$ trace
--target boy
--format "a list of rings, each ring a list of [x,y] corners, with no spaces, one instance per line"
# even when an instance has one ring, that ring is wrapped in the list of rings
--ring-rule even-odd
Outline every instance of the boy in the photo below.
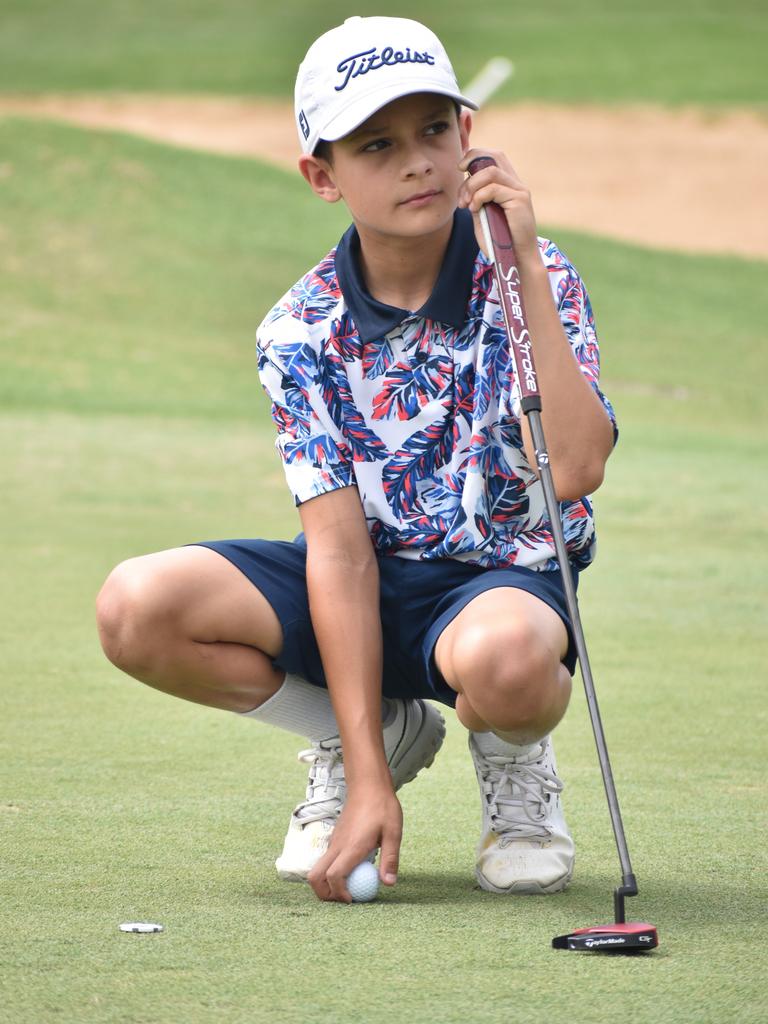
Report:
[[[571,878],[574,848],[563,817],[550,733],[566,711],[576,657],[528,428],[524,422],[489,262],[483,252],[477,212],[491,200],[504,209],[515,243],[544,403],[543,420],[574,576],[592,560],[595,539],[588,494],[598,486],[615,439],[613,410],[598,388],[598,353],[588,297],[574,269],[552,243],[538,238],[529,194],[502,153],[495,166],[465,180],[473,103],[461,94],[442,44],[422,24],[400,18],[352,18],[314,42],[299,70],[295,92],[301,174],[325,202],[345,201],[354,223],[335,249],[278,302],[258,330],[258,366],[278,430],[277,444],[304,529],[294,543],[253,540],[210,542],[131,560],[113,571],[98,600],[104,651],[126,672],[173,695],[242,713],[310,737],[308,795],[293,813],[277,871],[287,880],[308,879],[319,899],[349,901],[345,880],[354,866],[379,848],[381,881],[395,884],[403,821],[395,791],[432,762],[444,735],[443,719],[425,697],[452,707],[467,730],[481,793],[483,824],[475,871],[482,888],[497,893],[559,891]]]

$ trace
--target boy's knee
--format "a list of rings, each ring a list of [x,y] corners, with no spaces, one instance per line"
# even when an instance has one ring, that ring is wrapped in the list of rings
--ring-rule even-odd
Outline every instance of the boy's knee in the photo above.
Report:
[[[139,674],[149,668],[153,660],[154,641],[157,635],[158,604],[151,576],[143,567],[141,557],[121,562],[109,575],[97,596],[96,605],[96,619],[102,647],[108,659],[119,668],[131,674]]]
[[[499,625],[475,625],[463,633],[455,642],[452,653],[452,663],[458,685],[481,716],[491,716],[499,728],[521,726],[535,722],[546,712],[545,702],[550,698],[550,684],[559,670],[559,661],[554,652],[549,650],[536,630],[528,622],[515,620]],[[509,722],[497,721],[500,715],[509,717]]]

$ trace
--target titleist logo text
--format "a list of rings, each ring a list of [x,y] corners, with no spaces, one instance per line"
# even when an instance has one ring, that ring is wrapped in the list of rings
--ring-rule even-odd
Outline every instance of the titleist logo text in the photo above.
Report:
[[[525,325],[520,294],[518,289],[519,277],[516,267],[512,266],[505,274],[499,267],[500,274],[506,285],[505,289],[508,305],[516,324],[510,324],[511,340],[520,363],[519,367],[524,377],[526,390],[533,393],[538,391],[536,375],[531,354],[531,346],[529,333]]]
[[[382,67],[408,63],[435,65],[435,58],[427,51],[420,52],[409,49],[397,50],[389,46],[382,49],[379,54],[376,46],[352,55],[342,60],[337,66],[337,71],[344,77],[340,85],[335,86],[335,91],[341,91],[345,89],[350,80]]]

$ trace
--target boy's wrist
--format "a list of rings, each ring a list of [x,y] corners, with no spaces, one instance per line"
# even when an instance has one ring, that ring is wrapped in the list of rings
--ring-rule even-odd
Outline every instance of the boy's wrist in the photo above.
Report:
[[[385,752],[382,732],[378,730],[374,736],[367,728],[362,728],[342,737],[342,748],[347,786],[355,790],[369,788],[379,789],[383,787],[391,788],[392,784],[391,775]]]
[[[382,790],[393,791],[393,785],[391,773],[386,760],[383,756],[381,761],[366,763],[351,764],[345,756],[344,760],[345,770],[345,779],[348,790],[357,794],[364,791],[378,792]]]
[[[522,277],[532,277],[539,276],[543,278],[547,278],[547,273],[545,265],[541,256],[541,252],[537,241],[533,246],[520,250],[516,252],[518,269]]]

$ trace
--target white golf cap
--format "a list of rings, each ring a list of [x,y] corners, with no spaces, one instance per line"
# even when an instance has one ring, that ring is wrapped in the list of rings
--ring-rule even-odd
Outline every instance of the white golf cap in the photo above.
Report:
[[[389,17],[363,17],[355,16],[319,37],[311,46],[299,68],[295,90],[295,111],[300,142],[304,153],[312,153],[320,140],[336,141],[351,132],[378,110],[392,101],[410,94],[424,92],[444,95],[472,109],[477,109],[477,104],[460,92],[453,69],[444,48],[434,33],[418,22],[408,19]]]

